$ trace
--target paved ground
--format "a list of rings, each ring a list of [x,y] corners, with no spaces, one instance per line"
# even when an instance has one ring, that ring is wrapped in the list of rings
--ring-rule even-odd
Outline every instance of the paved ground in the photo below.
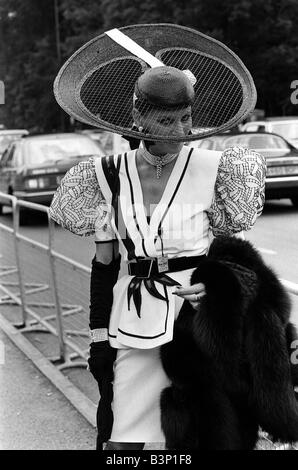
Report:
[[[3,344],[5,357],[4,364],[0,364],[0,450],[41,450],[45,449],[56,450],[92,450],[94,445],[96,431],[69,402],[32,363],[8,338],[0,329],[1,350],[3,351]]]
[[[14,328],[0,315],[1,322],[0,327],[0,450],[93,450],[96,437],[95,422],[96,406],[99,396],[97,385],[89,372],[84,368],[76,368],[66,369],[60,372],[47,359],[49,351],[53,349],[53,336],[38,332],[22,333]],[[145,444],[145,450],[164,450],[164,445],[159,443]],[[1,327],[5,331],[8,337],[2,332]]]

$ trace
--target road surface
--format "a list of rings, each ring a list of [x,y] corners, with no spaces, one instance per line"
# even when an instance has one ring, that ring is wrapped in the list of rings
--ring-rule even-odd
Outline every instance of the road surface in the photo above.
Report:
[[[0,365],[0,450],[94,450],[96,431],[69,402],[12,342],[8,338],[0,329],[1,360]]]

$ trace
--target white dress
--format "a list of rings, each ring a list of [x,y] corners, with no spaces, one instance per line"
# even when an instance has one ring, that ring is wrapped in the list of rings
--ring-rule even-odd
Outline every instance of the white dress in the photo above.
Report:
[[[159,257],[162,253],[170,258],[207,254],[211,235],[232,234],[252,227],[264,204],[265,159],[255,152],[240,148],[232,148],[222,152],[194,149],[184,146],[178,156],[159,204],[155,207],[149,224],[146,217],[141,186],[136,165],[136,151],[104,158],[95,158],[77,165],[67,173],[54,197],[50,210],[52,218],[69,230],[80,235],[95,234],[97,240],[102,242],[118,237],[123,262],[138,257]],[[113,402],[114,422],[111,440],[118,442],[163,442],[164,438],[160,424],[159,398],[162,389],[168,385],[169,381],[162,368],[159,356],[159,347],[172,339],[174,321],[178,315],[184,300],[171,294],[174,288],[155,281],[155,287],[164,300],[151,295],[144,282],[140,282],[141,305],[137,307],[133,298],[128,298],[128,287],[134,277],[126,274],[119,279],[114,288],[114,297],[109,328],[110,344],[118,350],[114,368],[114,398]],[[184,286],[189,285],[192,269],[166,274],[173,280]],[[111,178],[111,169],[115,170]]]

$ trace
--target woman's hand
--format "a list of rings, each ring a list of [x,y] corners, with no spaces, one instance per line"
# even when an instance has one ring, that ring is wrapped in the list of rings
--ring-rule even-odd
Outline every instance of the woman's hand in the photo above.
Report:
[[[189,301],[194,309],[197,309],[199,305],[201,299],[206,293],[205,289],[205,285],[202,283],[198,283],[192,285],[188,287],[181,287],[177,286],[175,291],[172,293],[184,299]]]

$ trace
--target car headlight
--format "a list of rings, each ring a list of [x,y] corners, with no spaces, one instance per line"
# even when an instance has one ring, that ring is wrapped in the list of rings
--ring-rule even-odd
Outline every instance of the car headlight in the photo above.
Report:
[[[29,178],[26,182],[26,187],[29,189],[35,189],[39,188],[41,189],[49,186],[49,178],[39,177],[41,178]]]
[[[26,182],[26,187],[30,189],[34,189],[38,188],[38,183],[37,179],[28,179]]]
[[[47,185],[46,184],[45,178],[40,178],[36,179],[38,180],[38,186],[39,188],[43,188]]]

